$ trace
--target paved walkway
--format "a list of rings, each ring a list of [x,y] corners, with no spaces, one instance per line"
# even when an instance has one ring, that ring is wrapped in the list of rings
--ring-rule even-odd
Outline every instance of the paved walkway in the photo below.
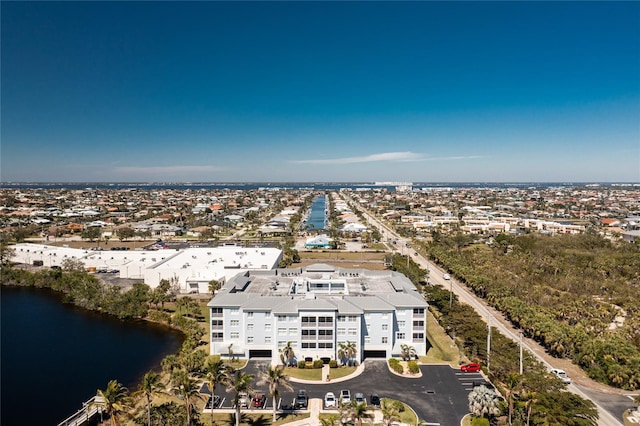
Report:
[[[325,381],[308,380],[289,377],[290,381],[295,383],[310,384],[340,383],[341,382],[347,381],[356,377],[363,373],[365,368],[365,363],[360,363],[354,372],[346,376],[338,378],[332,379],[331,378],[329,382]],[[330,369],[329,365],[324,365],[322,372],[322,377],[330,376]]]

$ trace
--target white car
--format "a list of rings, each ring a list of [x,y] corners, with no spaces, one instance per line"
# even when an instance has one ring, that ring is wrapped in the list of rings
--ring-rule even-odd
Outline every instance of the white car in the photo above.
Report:
[[[445,273],[443,276],[444,280],[450,280],[450,275]]]
[[[337,403],[337,401],[334,393],[332,392],[327,392],[324,398],[324,402],[325,408],[334,407],[336,407]]]
[[[566,384],[570,384],[571,382],[571,378],[567,375],[565,371],[560,369],[551,369],[550,372],[555,375],[559,378]]]

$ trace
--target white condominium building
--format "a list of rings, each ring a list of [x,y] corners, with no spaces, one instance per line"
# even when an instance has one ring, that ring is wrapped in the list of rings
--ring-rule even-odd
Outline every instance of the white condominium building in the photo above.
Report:
[[[275,361],[280,359],[280,350],[290,344],[298,360],[337,359],[340,344],[355,344],[355,359],[361,361],[367,357],[386,358],[400,354],[402,345],[412,346],[418,355],[426,355],[426,302],[410,280],[400,273],[387,270],[345,269],[323,264],[315,264],[304,268],[245,271],[229,279],[209,304],[211,316],[211,354],[228,354],[230,346],[234,355],[250,357],[269,357]]]

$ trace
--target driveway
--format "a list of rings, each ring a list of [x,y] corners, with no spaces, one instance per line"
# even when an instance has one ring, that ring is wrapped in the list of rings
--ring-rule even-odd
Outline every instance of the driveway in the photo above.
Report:
[[[446,365],[421,365],[422,378],[407,378],[398,376],[390,372],[384,359],[375,361],[366,361],[364,373],[350,380],[337,383],[301,384],[292,382],[293,391],[281,393],[281,405],[288,405],[292,403],[296,392],[300,389],[306,389],[310,398],[323,398],[326,392],[331,391],[338,396],[342,389],[350,390],[352,398],[355,393],[362,392],[368,399],[371,393],[376,393],[382,398],[386,397],[401,400],[413,408],[420,419],[431,425],[458,425],[464,415],[468,414],[468,394],[472,388],[473,382],[484,381],[479,373],[462,373]],[[245,370],[246,373],[255,375],[270,361],[266,360],[250,360]],[[233,395],[227,393],[223,386],[216,386],[216,393],[225,398],[222,408],[232,408],[231,402]],[[266,386],[258,386],[254,381],[254,389],[266,392]],[[272,409],[272,399],[268,397],[265,409]]]

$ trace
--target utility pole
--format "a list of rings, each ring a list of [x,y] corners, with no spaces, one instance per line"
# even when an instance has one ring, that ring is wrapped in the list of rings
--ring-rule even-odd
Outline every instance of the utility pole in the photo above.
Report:
[[[487,354],[486,358],[487,370],[490,371],[490,356],[491,336],[491,319],[492,318],[488,317],[487,325],[488,329],[487,340]]]
[[[523,333],[521,330],[519,333],[519,354],[520,358],[519,363],[519,374],[522,375],[523,373]]]

